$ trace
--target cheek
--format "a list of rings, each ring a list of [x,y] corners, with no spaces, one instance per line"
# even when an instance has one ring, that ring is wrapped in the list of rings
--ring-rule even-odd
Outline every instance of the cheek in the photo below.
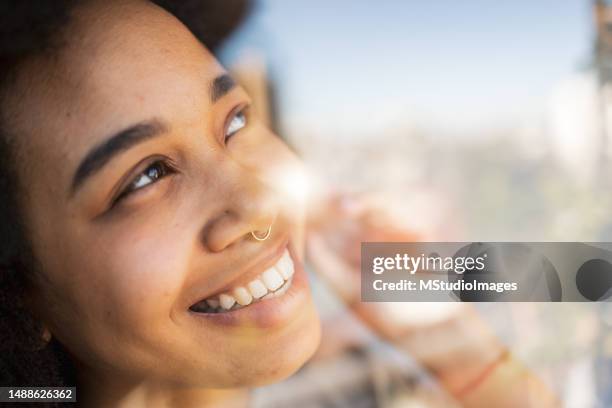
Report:
[[[155,223],[144,223],[140,231],[134,231],[117,238],[109,237],[109,253],[113,255],[109,257],[101,256],[96,265],[96,274],[104,280],[104,296],[101,300],[103,305],[122,329],[129,330],[146,326],[148,331],[169,323],[168,318],[179,296],[188,268],[190,240],[185,232],[161,226]]]
[[[135,372],[146,372],[157,366],[160,356],[168,356],[172,349],[171,345],[180,340],[181,330],[173,314],[179,303],[179,298],[188,270],[187,263],[196,233],[175,221],[171,215],[157,217],[158,222],[134,222],[131,228],[109,229],[79,234],[78,239],[70,239],[71,246],[55,247],[54,251],[46,253],[46,271],[54,285],[48,289],[40,306],[41,314],[58,340],[64,344],[74,357],[90,366],[112,367]]]
[[[125,325],[140,324],[140,317],[146,317],[149,324],[160,318],[168,318],[168,312],[177,298],[186,272],[185,251],[179,240],[160,240],[158,235],[157,240],[153,238],[122,245],[118,243],[119,247],[115,249],[113,258],[98,265],[105,265],[107,270],[98,271],[108,276],[107,297],[110,301],[107,306],[125,319]]]
[[[83,351],[113,364],[130,361],[133,366],[135,355],[152,360],[157,352],[161,352],[176,335],[177,328],[172,317],[187,271],[187,265],[189,241],[186,232],[162,227],[156,223],[144,223],[140,230],[125,229],[121,234],[112,234],[108,232],[86,248],[81,245],[78,265],[73,263],[70,267],[74,272],[75,277],[71,294],[74,298],[73,307],[77,309],[75,313],[79,318],[69,333],[79,333],[79,337],[87,347]],[[120,349],[115,348],[116,344],[121,344]]]

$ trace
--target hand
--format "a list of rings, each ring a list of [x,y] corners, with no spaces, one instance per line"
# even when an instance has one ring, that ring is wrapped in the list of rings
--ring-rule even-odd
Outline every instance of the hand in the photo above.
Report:
[[[329,284],[356,315],[380,336],[399,345],[434,373],[452,389],[459,389],[484,366],[499,356],[503,348],[494,335],[471,307],[460,303],[425,303],[421,302],[407,303],[368,303],[360,301],[360,258],[361,242],[367,241],[400,242],[412,242],[422,240],[430,231],[415,232],[398,226],[397,218],[384,204],[389,201],[375,197],[356,197],[336,196],[331,199],[309,226],[307,238],[307,256],[318,274]]]

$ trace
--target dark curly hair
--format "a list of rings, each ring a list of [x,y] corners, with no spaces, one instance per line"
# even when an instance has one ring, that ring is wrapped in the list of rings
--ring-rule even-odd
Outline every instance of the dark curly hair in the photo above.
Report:
[[[9,139],[9,131],[0,119],[0,386],[74,386],[76,381],[74,368],[62,345],[53,340],[47,344],[41,340],[42,328],[28,311],[24,295],[32,283],[37,266],[28,242],[20,211],[17,166],[13,159],[15,150]],[[0,95],[5,94],[7,88],[23,61],[39,53],[53,51],[55,37],[70,20],[72,9],[87,0],[6,0],[0,3]],[[214,52],[229,35],[249,14],[253,4],[247,0],[155,0],[154,2],[173,14],[187,26],[201,42]],[[5,102],[0,96],[0,118],[5,118]]]

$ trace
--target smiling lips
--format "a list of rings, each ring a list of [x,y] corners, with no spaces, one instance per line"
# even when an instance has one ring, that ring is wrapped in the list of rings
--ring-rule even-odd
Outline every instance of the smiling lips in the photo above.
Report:
[[[205,299],[191,306],[190,310],[194,312],[203,313],[222,313],[238,309],[263,300],[280,296],[290,288],[294,271],[294,265],[290,255],[286,248],[277,263],[265,271],[246,285],[237,287],[227,293],[223,293]]]

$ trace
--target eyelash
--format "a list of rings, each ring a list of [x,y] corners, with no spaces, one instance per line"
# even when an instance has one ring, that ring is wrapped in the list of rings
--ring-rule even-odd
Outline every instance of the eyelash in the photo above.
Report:
[[[168,160],[160,159],[152,163],[143,171],[137,175],[119,195],[113,202],[113,206],[131,194],[156,183],[165,177],[177,172]],[[224,129],[224,144],[242,129],[247,126],[248,122],[247,107],[241,107],[231,114],[230,119]],[[148,177],[151,181],[143,185],[137,186],[143,177]],[[237,119],[241,121],[235,127],[235,129],[232,129],[232,122]],[[154,169],[157,173],[151,173]]]
[[[176,172],[171,164],[166,159],[159,159],[150,164],[131,181],[128,185],[113,202],[113,206],[131,194],[137,191],[156,183],[165,177]],[[149,178],[150,182],[143,185],[141,181],[139,181],[145,178]]]

